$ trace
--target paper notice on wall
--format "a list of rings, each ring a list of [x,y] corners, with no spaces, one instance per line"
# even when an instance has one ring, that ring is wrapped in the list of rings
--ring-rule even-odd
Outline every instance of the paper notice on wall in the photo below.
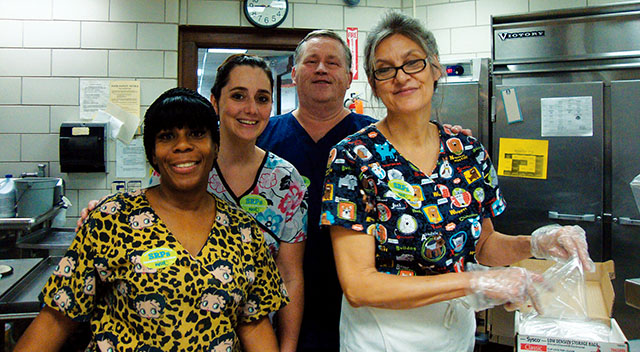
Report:
[[[126,111],[116,104],[111,102],[108,102],[105,112],[109,115],[115,118],[122,123],[118,126],[118,131],[112,130],[113,137],[117,139],[126,144],[130,142],[134,136],[136,131],[140,124],[140,119],[138,115],[135,115]]]
[[[109,100],[109,95],[110,91],[109,88],[110,84],[109,80],[102,80],[80,79],[80,107],[79,116],[80,120],[89,121],[93,119],[96,113],[100,110],[104,110]]]
[[[584,96],[580,97],[541,98],[541,136],[546,137],[577,137],[593,136],[593,121],[592,100],[592,96]]]
[[[547,179],[548,147],[548,140],[543,140],[500,138],[499,145],[498,176],[505,176],[526,178],[543,179]]]
[[[138,117],[140,116],[140,81],[112,81],[110,85],[110,102],[114,103],[124,110]]]
[[[144,149],[142,138],[134,139],[127,145],[116,139],[116,178],[137,178],[141,179],[146,177],[146,155]]]

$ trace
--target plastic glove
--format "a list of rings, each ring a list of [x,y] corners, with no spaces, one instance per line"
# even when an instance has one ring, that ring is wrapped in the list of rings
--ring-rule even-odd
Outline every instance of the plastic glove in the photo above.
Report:
[[[508,268],[491,269],[483,271],[470,271],[471,276],[470,285],[470,294],[469,301],[475,310],[481,310],[504,304],[508,306],[523,306],[529,298],[533,306],[541,315],[542,313],[537,292],[532,284],[535,282],[543,282],[542,276],[519,267],[510,267]]]
[[[544,259],[550,259],[555,261],[564,263],[574,256],[578,257],[585,271],[591,271],[595,270],[595,266],[589,255],[585,232],[579,225],[567,226],[562,226],[555,224],[546,226],[536,229],[531,236],[531,252],[534,257]]]

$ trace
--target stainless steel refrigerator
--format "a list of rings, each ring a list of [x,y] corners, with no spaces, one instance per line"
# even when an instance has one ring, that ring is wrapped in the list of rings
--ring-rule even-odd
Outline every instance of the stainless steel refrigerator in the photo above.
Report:
[[[634,202],[629,183],[640,171],[640,3],[584,8],[496,17],[492,18],[493,53],[491,129],[492,157],[495,164],[503,163],[499,180],[507,202],[507,211],[495,219],[496,230],[512,234],[528,234],[538,227],[549,223],[578,224],[586,230],[592,258],[597,261],[611,259],[615,261],[616,277],[613,282],[616,296],[613,313],[628,339],[640,339],[640,311],[624,304],[624,279],[640,277],[640,214]],[[533,141],[546,141],[546,152]]]
[[[441,122],[456,125],[460,125],[473,131],[473,135],[477,138],[488,148],[489,136],[489,125],[488,121],[489,111],[489,68],[490,62],[488,58],[477,58],[465,60],[441,62],[447,76],[439,82],[432,101],[432,119],[437,117]]]

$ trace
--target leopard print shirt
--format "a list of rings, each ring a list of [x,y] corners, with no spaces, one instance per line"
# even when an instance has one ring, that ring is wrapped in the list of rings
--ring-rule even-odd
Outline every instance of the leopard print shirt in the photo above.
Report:
[[[235,206],[216,197],[217,209],[216,218],[207,241],[196,257],[185,250],[150,206],[144,192],[115,194],[103,200],[90,215],[45,286],[39,297],[43,303],[76,321],[90,321],[93,335],[88,351],[240,351],[239,341],[234,329],[238,324],[253,322],[284,306],[288,301],[285,287],[274,262],[265,244],[262,232],[253,218]]]

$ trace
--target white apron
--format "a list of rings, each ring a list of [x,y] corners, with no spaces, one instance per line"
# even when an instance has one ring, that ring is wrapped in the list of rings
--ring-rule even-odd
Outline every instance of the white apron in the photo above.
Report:
[[[353,308],[343,296],[340,323],[340,352],[407,352],[430,351],[473,352],[475,337],[475,316],[473,310],[464,306],[459,299],[437,303],[413,309],[399,310],[384,309],[368,307]]]

